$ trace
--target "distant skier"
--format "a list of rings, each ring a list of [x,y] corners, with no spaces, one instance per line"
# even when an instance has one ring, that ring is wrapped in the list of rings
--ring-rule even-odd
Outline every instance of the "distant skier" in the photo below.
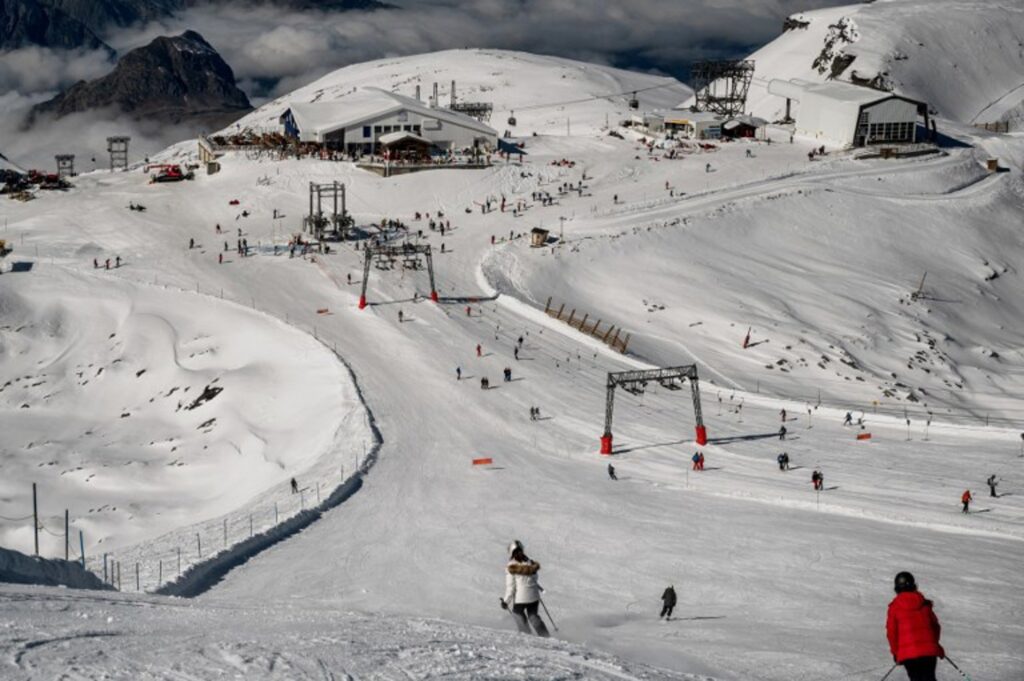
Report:
[[[711,171],[711,165],[710,163],[706,163],[705,170],[706,173],[710,173]]]
[[[477,344],[476,347],[476,353],[477,357],[481,357],[482,355],[482,348],[481,344]]]
[[[481,380],[480,385],[481,385],[481,389],[485,390],[489,389],[489,379],[485,377],[484,376]]]
[[[665,589],[661,597],[663,605],[659,618],[671,619],[672,612],[677,602],[677,596],[673,586],[671,585]]]
[[[789,461],[790,461],[788,453],[784,452],[778,455],[777,460],[779,467],[780,471],[785,471],[789,469]]]
[[[399,308],[398,315],[398,320],[401,324],[404,320],[404,315],[403,311]]]
[[[522,348],[522,347],[524,340],[523,336],[519,336],[517,340],[517,346],[518,348]]]
[[[516,540],[509,547],[510,558],[506,567],[506,586],[505,595],[501,602],[501,607],[507,610],[510,606],[520,633],[535,633],[543,638],[550,635],[538,611],[542,588],[539,584],[537,574],[541,568],[540,564],[528,558],[520,541]]]
[[[783,425],[782,427],[781,425],[778,433],[779,437],[780,442],[781,441],[785,440],[787,431],[786,427]]]
[[[996,488],[998,481],[995,474],[992,474],[987,480],[986,482],[990,489],[990,497],[998,497],[996,490]]]
[[[901,572],[894,577],[896,597],[890,602],[887,613],[886,632],[894,662],[903,666],[910,681],[936,681],[937,658],[945,658],[945,652],[939,641],[941,629],[931,603],[918,591],[913,575],[908,572]]]
[[[815,491],[821,491],[823,488],[823,473],[819,470],[815,469],[812,474],[812,483]]]
[[[691,458],[692,464],[692,470],[699,470],[700,454],[696,452]]]
[[[296,479],[293,477],[290,482],[291,490],[292,494],[295,494],[299,492],[298,484]]]
[[[609,477],[612,480],[617,480],[615,469],[611,463],[609,463],[607,469]]]
[[[519,359],[519,347],[517,346],[515,347],[514,348],[514,358],[517,362]]]
[[[852,413],[848,411],[845,416],[845,418],[843,424],[844,426],[848,426],[852,425]]]
[[[194,238],[190,238],[189,241],[189,249],[194,249],[195,245],[195,243]]]
[[[963,504],[962,513],[969,513],[969,504],[974,499],[969,489],[964,491],[961,497],[961,503]]]
[[[457,365],[456,370],[457,381],[461,381],[462,372],[461,367]]]
[[[780,410],[780,417],[782,422],[785,423],[787,420],[787,413],[785,409],[784,408]]]
[[[512,372],[510,367],[506,367],[503,371],[504,382],[511,382],[512,378]]]

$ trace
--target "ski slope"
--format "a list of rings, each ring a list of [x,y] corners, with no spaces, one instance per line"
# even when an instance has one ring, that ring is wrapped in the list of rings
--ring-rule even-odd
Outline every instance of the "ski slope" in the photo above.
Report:
[[[1024,588],[1024,497],[1019,480],[1020,338],[1016,324],[1024,293],[1013,254],[1021,245],[1014,228],[1023,188],[1017,171],[993,176],[980,172],[981,149],[961,148],[909,161],[861,160],[839,153],[808,164],[804,144],[735,143],[670,161],[626,141],[576,129],[568,137],[561,128],[528,140],[529,163],[480,171],[442,170],[383,179],[341,163],[225,157],[222,172],[187,183],[148,185],[142,172],[81,175],[71,191],[4,208],[34,272],[7,277],[109,278],[137,291],[153,283],[190,292],[186,309],[220,316],[220,298],[257,309],[264,327],[290,325],[337,352],[353,369],[384,440],[359,492],[304,531],[247,562],[201,598],[185,602],[142,595],[67,595],[47,590],[0,588],[3,662],[16,678],[48,676],[73,665],[83,677],[237,673],[262,678],[558,678],[879,679],[890,667],[883,622],[894,573],[908,568],[936,604],[946,650],[972,677],[1012,681],[1024,672],[1019,596]],[[329,255],[289,258],[284,243],[300,222],[309,182],[344,181],[357,224],[400,218],[434,247],[442,304],[430,304],[424,272],[371,269],[367,310],[357,309],[362,253],[345,244]],[[709,434],[706,471],[691,472],[693,418],[687,393],[651,388],[642,397],[620,392],[615,406],[616,482],[609,481],[598,448],[608,370],[698,362]],[[510,617],[499,609],[506,545],[516,537],[542,565],[541,580],[562,641],[540,642],[513,635]],[[966,388],[944,394],[926,431],[921,402],[908,432],[901,393],[870,406],[887,371],[906,364],[924,330],[933,335],[945,361],[911,371],[938,383],[959,371]],[[623,357],[542,314],[547,295],[633,330],[632,354]],[[220,264],[217,224],[243,230],[257,255]],[[810,362],[812,350],[840,360],[856,353],[863,382],[836,377]],[[85,244],[131,257],[111,274],[93,272]],[[528,250],[522,237],[534,225],[565,233],[562,247]],[[932,296],[964,302],[902,303],[927,265]],[[672,621],[657,620],[658,595],[673,583],[681,599]],[[527,203],[524,214],[479,211],[481,202],[502,197]],[[443,238],[412,213],[440,211],[452,225]],[[846,410],[865,418],[870,442],[841,424]],[[436,69],[469,69],[457,51],[436,56]],[[959,495],[967,487],[978,497],[972,513],[960,514]],[[747,325],[769,343],[738,349]],[[514,79],[507,98],[535,96],[525,80]],[[1001,479],[998,499],[987,498],[983,480],[995,472]],[[339,439],[358,452],[361,436],[353,423]],[[795,367],[791,372],[763,368],[782,352]],[[811,491],[810,471],[822,468],[826,491]],[[774,456],[788,451],[795,470],[779,472]],[[531,200],[537,190],[557,196],[552,207]],[[788,440],[776,438],[783,407],[787,412]],[[989,282],[981,259],[1006,270]],[[1019,154],[1020,138],[1003,137],[998,143]],[[48,613],[61,607],[79,616],[55,621]],[[130,200],[148,206],[143,218],[124,207]],[[559,185],[579,182],[585,190],[558,195]],[[114,553],[129,566],[146,552]],[[603,120],[604,100],[595,100],[594,126]],[[495,459],[490,469],[470,465],[477,456]],[[540,406],[542,421],[528,419],[529,406]],[[578,84],[566,100],[592,91]],[[0,515],[16,515],[5,500]]]

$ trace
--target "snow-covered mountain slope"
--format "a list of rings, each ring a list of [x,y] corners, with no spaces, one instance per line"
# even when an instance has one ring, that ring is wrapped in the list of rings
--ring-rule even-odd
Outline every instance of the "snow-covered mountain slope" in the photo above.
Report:
[[[541,306],[551,294],[569,307],[632,322],[632,351],[656,363],[670,364],[681,347],[698,362],[721,369],[716,380],[729,387],[766,390],[815,404],[821,399],[901,414],[906,407],[960,419],[989,415],[1011,425],[1021,416],[1019,395],[1024,388],[1024,329],[1010,321],[1024,313],[1024,274],[1010,254],[1023,251],[1024,243],[1016,220],[1023,197],[1020,184],[986,172],[969,153],[905,164],[897,173],[876,162],[836,162],[815,172],[715,194],[709,200],[670,198],[668,191],[645,194],[615,185],[593,190],[605,199],[598,213],[576,217],[570,247],[545,251],[518,242],[496,251],[489,267],[504,291],[514,291]],[[742,157],[739,149],[725,149],[711,157],[716,173],[747,174],[769,161],[777,150],[762,148],[756,161]],[[706,174],[699,163],[682,162],[671,176],[675,192],[701,192]],[[661,176],[664,170],[646,157],[625,164],[633,177]],[[749,328],[753,347],[741,347]],[[620,205],[612,207],[610,193],[618,192]],[[923,296],[912,297],[924,278]],[[815,387],[803,393],[796,386]]]
[[[354,415],[355,427],[344,433],[346,438],[359,433],[363,414],[345,367],[313,339],[248,308],[187,292],[123,281],[116,269],[76,272],[39,265],[28,274],[4,274],[0,289],[0,456],[0,494],[6,508],[31,509],[32,482],[38,482],[44,555],[63,555],[63,510],[69,508],[74,529],[84,531],[87,555],[116,550],[244,507],[261,509],[256,530],[269,523],[265,496],[274,487],[286,498],[286,480],[295,474],[311,485],[320,475],[327,486],[337,485],[340,464],[355,468],[336,431]],[[28,552],[33,546],[31,523],[4,523],[0,525],[0,543]],[[111,253],[86,239],[75,251],[85,264]]]
[[[907,96],[927,102],[941,117],[963,122],[991,122],[1018,115],[1024,92],[1024,5],[1014,0],[882,0],[805,12],[790,17],[793,28],[750,56],[755,62],[755,79],[751,86],[747,109],[772,121],[784,114],[784,100],[767,93],[767,84],[772,78],[823,81],[835,75],[839,80],[873,82]]]
[[[188,183],[149,185],[143,172],[87,174],[68,192],[4,205],[12,234],[23,234],[36,270],[3,275],[4,280],[57,270],[85,280],[96,276],[83,244],[132,255],[127,266],[99,278],[214,292],[311,333],[350,364],[384,439],[361,490],[310,527],[250,560],[191,604],[123,594],[136,618],[123,630],[149,632],[156,646],[129,635],[90,638],[100,606],[80,606],[93,625],[48,620],[52,592],[34,592],[11,610],[6,672],[20,659],[43,666],[40,630],[53,627],[76,661],[107,643],[109,658],[87,657],[101,673],[151,661],[150,674],[199,671],[248,664],[314,665],[323,678],[346,678],[347,662],[330,648],[347,645],[395,678],[427,656],[445,666],[452,639],[497,649],[498,663],[477,661],[479,678],[601,678],[577,667],[556,668],[545,642],[523,653],[538,669],[508,672],[500,661],[520,654],[519,638],[464,627],[513,628],[496,601],[504,589],[505,546],[516,537],[541,564],[544,599],[559,627],[556,637],[685,674],[771,681],[881,678],[891,666],[883,625],[894,573],[909,568],[937,607],[947,651],[973,678],[1018,681],[1024,671],[1017,595],[1024,590],[1024,488],[1019,478],[1021,394],[1018,318],[1022,308],[1015,212],[1023,186],[1017,173],[980,173],[981,152],[966,147],[916,159],[862,160],[838,153],[808,163],[806,143],[737,142],[668,159],[626,140],[586,133],[573,121],[571,137],[560,124],[529,140],[527,162],[474,171],[445,169],[381,179],[346,163],[226,154],[220,172]],[[424,269],[371,267],[366,310],[357,309],[364,252],[345,242],[314,258],[291,258],[278,246],[299,229],[311,182],[344,181],[349,205],[359,226],[400,218],[432,245],[441,304],[430,303]],[[604,423],[607,371],[692,362],[698,365],[709,435],[706,471],[691,471],[693,417],[689,393],[649,385],[643,396],[619,392],[615,405],[615,456],[596,454]],[[887,397],[886,410],[908,405],[910,421],[865,402],[891,367],[901,376],[970,374],[952,414],[936,410],[931,425],[921,404]],[[633,332],[630,355],[621,356],[542,312],[546,297]],[[243,226],[257,255],[219,265],[215,249],[186,250],[189,237],[205,243],[217,223]],[[184,532],[166,539],[161,554],[115,551],[127,572],[139,561],[142,591],[156,587],[160,556],[181,545]],[[527,250],[522,237],[537,225],[564,236],[563,246]],[[658,621],[659,594],[673,583],[681,599],[674,619]],[[787,371],[763,368],[778,352],[811,365]],[[412,618],[436,618],[425,637],[399,633]],[[1021,139],[1000,135],[1000,157],[1021,158]],[[934,301],[900,303],[934,264],[923,291]],[[813,347],[844,373],[840,378],[811,364]],[[594,99],[579,114],[602,124],[606,102]],[[746,319],[759,319],[750,349],[739,352]],[[524,210],[481,212],[484,201],[504,199]],[[864,354],[860,384],[842,349]],[[808,480],[815,467],[825,471],[826,488],[816,495]],[[22,517],[24,505],[0,501],[0,517]],[[443,236],[414,212],[451,222]],[[978,497],[968,514],[957,503],[966,488]],[[373,614],[368,628],[335,613]],[[787,450],[794,469],[780,472],[774,457]],[[984,480],[998,476],[1000,497],[987,497]],[[131,199],[150,207],[143,217],[122,207]],[[1014,420],[985,422],[987,407]],[[847,409],[865,428],[841,426]],[[198,308],[219,302],[195,295],[188,306]],[[932,333],[936,351],[911,336]],[[404,63],[397,59],[388,69],[400,79]],[[788,436],[777,439],[784,408]],[[612,667],[619,678],[645,675]],[[444,677],[427,665],[421,677]],[[344,438],[359,451],[360,435]]]
[[[505,50],[475,49],[457,49],[405,57],[378,60],[345,67],[291,93],[267,103],[238,121],[236,127],[262,130],[279,128],[278,118],[292,102],[330,101],[342,99],[355,89],[372,86],[414,97],[417,84],[421,89],[421,101],[428,102],[434,83],[438,84],[440,106],[448,106],[451,98],[451,82],[455,80],[457,101],[492,103],[493,111],[489,124],[500,132],[509,128],[507,120],[514,110],[517,124],[512,130],[515,134],[564,133],[568,124],[575,133],[590,133],[610,124],[614,125],[629,112],[628,104],[632,91],[638,91],[637,97],[645,109],[672,107],[692,92],[676,80],[566,59]]]

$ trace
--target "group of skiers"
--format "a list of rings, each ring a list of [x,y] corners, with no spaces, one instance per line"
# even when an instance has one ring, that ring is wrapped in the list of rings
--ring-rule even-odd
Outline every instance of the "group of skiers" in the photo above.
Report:
[[[106,258],[104,262],[104,266],[103,268],[107,270],[111,269],[111,258]],[[115,257],[115,263],[114,267],[118,269],[121,265],[121,258],[119,255]],[[100,264],[98,259],[94,258],[93,263],[95,269],[100,269]]]
[[[895,596],[887,607],[886,632],[891,654],[895,665],[903,666],[909,681],[936,681],[937,659],[947,659],[945,651],[940,643],[941,628],[931,602],[918,591],[914,575],[902,570],[894,579]],[[539,584],[538,575],[541,565],[526,555],[521,541],[515,539],[508,547],[509,556],[505,571],[505,594],[500,600],[501,609],[511,612],[519,632],[546,637],[550,635],[540,613],[541,607],[550,618],[541,596],[543,589]],[[662,592],[659,619],[670,619],[677,604],[677,594],[672,584]],[[609,475],[615,480],[614,469],[609,463]]]
[[[699,471],[703,471],[704,469],[705,457],[703,452],[695,452],[691,458],[692,464],[692,470]]]

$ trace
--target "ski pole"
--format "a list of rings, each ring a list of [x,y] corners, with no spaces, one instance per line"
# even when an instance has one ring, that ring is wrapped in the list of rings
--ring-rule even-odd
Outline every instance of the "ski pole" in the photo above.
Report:
[[[892,666],[888,671],[882,678],[881,681],[886,681],[886,680],[892,673],[896,668],[899,664],[897,663],[892,665]]]
[[[551,622],[552,626],[557,633],[559,630],[544,602],[543,599],[540,599],[540,603],[544,611],[548,618]]]
[[[948,657],[943,658],[951,664],[956,671],[967,681],[972,681],[970,677],[963,671],[959,668],[953,660]]]

